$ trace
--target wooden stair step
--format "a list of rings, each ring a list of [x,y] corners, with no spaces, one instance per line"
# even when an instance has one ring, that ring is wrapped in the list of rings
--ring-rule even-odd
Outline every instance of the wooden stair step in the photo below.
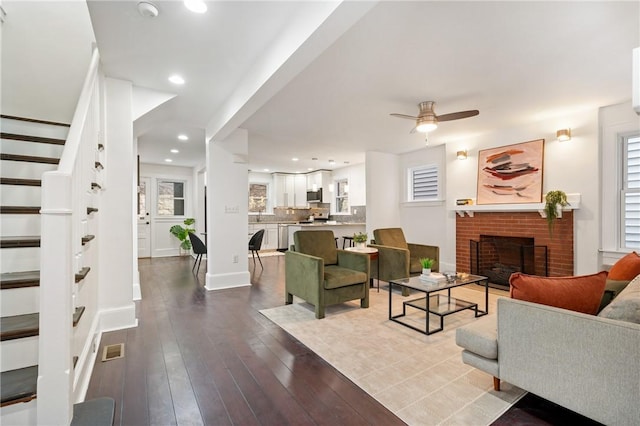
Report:
[[[77,283],[81,281],[86,277],[90,270],[90,267],[83,267],[79,272],[75,274],[75,282]]]
[[[95,161],[94,166],[94,168],[100,170],[104,169],[104,167],[101,162]]]
[[[92,190],[94,190],[98,189],[98,190],[102,188],[98,183],[94,182],[92,182],[91,185]]]
[[[85,235],[87,236],[82,237],[82,245],[84,245],[86,244],[95,238],[95,235]]]
[[[14,237],[2,237],[0,240],[0,248],[19,248],[40,247],[40,243],[41,239],[39,236],[16,236]]]
[[[98,212],[98,209],[93,207],[87,207],[87,214],[90,214],[94,212]]]
[[[114,422],[115,410],[115,399],[108,397],[102,397],[85,401],[81,403],[74,404],[73,409],[73,417],[70,426],[112,426]]]
[[[39,333],[39,313],[30,313],[32,314],[27,314],[4,317],[0,318],[0,341],[13,340],[28,337],[37,336]],[[76,327],[85,311],[85,306],[80,306],[75,309],[72,318],[72,322],[74,327]]]
[[[41,186],[41,180],[37,179],[10,178],[2,177],[0,180],[0,185],[11,185],[28,186],[32,186],[37,187]]]
[[[70,127],[70,124],[45,120],[16,116],[13,116],[4,114],[0,114],[0,118],[29,122],[36,123],[51,125],[55,126]]]
[[[10,140],[14,140],[28,142],[43,143],[47,144],[60,145],[64,145],[66,141],[63,139],[45,137],[25,135],[16,134],[10,133],[5,133],[0,133],[0,138]]]
[[[40,275],[39,271],[27,271],[21,272],[2,273],[0,277],[0,287],[2,290],[28,287],[32,287],[39,286],[40,280]]]
[[[24,368],[2,372],[0,380],[2,384],[1,388],[1,402],[0,406],[5,406],[24,402],[28,402],[36,398],[37,388],[38,366],[31,366]]]
[[[0,206],[0,214],[40,214],[41,206]]]
[[[2,153],[0,156],[0,160],[25,162],[47,164],[59,164],[59,158],[49,157],[34,156],[14,154]]]

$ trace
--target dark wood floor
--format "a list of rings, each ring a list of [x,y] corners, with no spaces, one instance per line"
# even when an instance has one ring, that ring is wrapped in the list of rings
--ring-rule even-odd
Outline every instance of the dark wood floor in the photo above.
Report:
[[[102,353],[102,346],[125,342],[125,358],[102,362],[97,359],[86,399],[106,396],[114,398],[116,402],[115,425],[195,425],[199,424],[222,425],[302,425],[306,424],[347,425],[392,425],[404,423],[309,349],[260,314],[259,309],[284,305],[284,256],[263,258],[264,270],[253,271],[253,262],[249,262],[253,285],[249,287],[216,291],[204,291],[204,265],[197,278],[191,271],[191,257],[144,259],[139,262],[143,300],[137,303],[138,328],[104,333],[98,354]]]

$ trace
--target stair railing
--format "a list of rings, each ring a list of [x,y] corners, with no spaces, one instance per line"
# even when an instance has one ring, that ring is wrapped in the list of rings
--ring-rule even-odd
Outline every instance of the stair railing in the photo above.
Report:
[[[72,419],[74,399],[73,332],[72,317],[75,307],[76,286],[75,275],[83,266],[81,238],[86,227],[88,202],[95,202],[88,190],[91,186],[91,173],[95,159],[95,152],[100,143],[103,116],[101,98],[98,49],[94,48],[89,67],[69,130],[68,137],[57,170],[44,173],[42,179],[41,227],[39,365],[37,395],[37,412],[38,424],[69,425]],[[91,336],[80,336],[84,348],[91,347]]]

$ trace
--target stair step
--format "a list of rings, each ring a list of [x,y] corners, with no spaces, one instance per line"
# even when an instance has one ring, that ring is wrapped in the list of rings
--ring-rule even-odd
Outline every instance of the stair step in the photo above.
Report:
[[[2,273],[0,277],[0,287],[2,290],[28,287],[32,287],[39,286],[40,279],[40,275],[39,271],[27,271],[21,272]],[[76,277],[77,280],[77,274]]]
[[[30,401],[36,398],[38,371],[38,366],[31,366],[24,368],[2,372],[0,382],[2,383],[1,390],[1,401],[0,406],[4,407],[8,405]]]
[[[71,422],[71,426],[112,426],[114,421],[115,411],[115,399],[108,397],[101,397],[94,399],[85,401],[81,403],[74,404],[73,409],[73,418]]]
[[[40,214],[40,206],[0,206],[0,214]]]
[[[87,207],[87,213],[88,215],[94,212],[98,212],[98,209],[93,207]]]
[[[79,272],[75,274],[75,282],[77,283],[81,281],[86,277],[90,270],[90,267],[83,267]]]
[[[1,114],[0,117],[1,118],[28,122],[35,123],[51,125],[55,126],[70,127],[70,124],[51,121],[36,119],[9,115]]]
[[[36,247],[40,247],[40,243],[41,239],[39,236],[20,236],[16,237],[2,237],[0,240],[0,248],[19,248]]]
[[[32,313],[30,314],[19,315],[4,317],[0,318],[0,341],[3,341],[35,336],[39,335],[39,313]],[[73,313],[73,327],[77,326],[85,310],[85,306],[78,306]]]
[[[0,156],[0,160],[13,161],[25,162],[47,164],[59,164],[60,159],[52,157],[46,157],[25,155],[15,154],[2,153]]]
[[[94,164],[94,168],[100,170],[104,169],[104,167],[101,162],[96,161]]]
[[[0,180],[0,185],[10,185],[29,186],[33,186],[37,187],[41,186],[41,180],[37,179],[32,179],[12,178],[8,178],[2,177]]]
[[[95,238],[95,235],[85,235],[87,236],[82,237],[82,245],[84,245],[86,244]]]
[[[0,138],[5,139],[11,140],[15,140],[29,142],[41,143],[57,145],[64,145],[67,140],[61,139],[53,138],[37,136],[21,135],[20,134],[6,133],[0,133]]]
[[[98,190],[102,188],[98,183],[94,182],[92,182],[91,185],[92,190],[94,190],[98,189]]]

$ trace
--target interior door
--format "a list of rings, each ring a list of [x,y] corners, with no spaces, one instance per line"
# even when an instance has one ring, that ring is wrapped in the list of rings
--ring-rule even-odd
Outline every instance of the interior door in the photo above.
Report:
[[[149,196],[151,183],[149,178],[140,178],[140,183],[138,193],[138,220],[137,224],[138,230],[138,258],[151,257],[151,220],[149,211],[150,207],[150,201]]]

